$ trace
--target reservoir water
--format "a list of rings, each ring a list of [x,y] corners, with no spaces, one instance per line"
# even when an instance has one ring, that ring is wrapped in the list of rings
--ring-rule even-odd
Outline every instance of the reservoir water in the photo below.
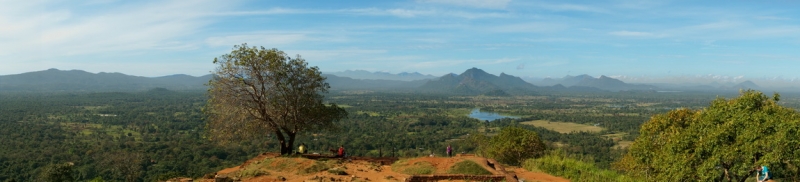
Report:
[[[497,119],[508,118],[518,118],[520,117],[512,116],[507,116],[501,115],[497,113],[493,112],[486,112],[482,111],[478,108],[474,109],[473,109],[468,116],[482,121],[487,121],[485,120],[492,121]]]

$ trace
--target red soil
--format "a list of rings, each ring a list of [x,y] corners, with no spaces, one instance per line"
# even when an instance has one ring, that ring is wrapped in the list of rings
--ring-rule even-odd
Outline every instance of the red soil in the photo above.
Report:
[[[330,160],[334,160],[336,165],[331,167],[343,169],[348,175],[337,175],[324,171],[308,174],[303,174],[302,171],[314,164],[315,159],[297,158],[282,158],[282,160],[274,160],[269,166],[267,170],[269,175],[262,176],[251,178],[242,179],[243,182],[264,182],[281,181],[281,177],[287,181],[292,182],[315,181],[404,181],[412,175],[403,174],[392,170],[390,158],[375,158],[353,157],[348,160],[335,158]],[[451,158],[439,157],[423,157],[404,160],[410,165],[419,162],[427,162],[433,165],[436,169],[435,174],[444,174],[456,163],[465,160],[471,160],[476,162],[495,175],[502,175],[504,172],[496,170],[488,165],[486,158],[471,156],[459,156]],[[527,181],[556,182],[566,182],[570,180],[539,172],[532,172],[516,167],[505,167],[505,174],[515,175],[520,179]],[[275,158],[279,155],[272,153],[265,153],[247,161],[242,165],[221,170],[216,174],[221,175],[228,175],[241,170],[251,164],[270,158]],[[280,161],[291,162],[293,166],[284,169],[279,171],[272,170],[275,166],[280,165]],[[212,182],[214,179],[201,179],[196,181]],[[319,158],[318,156],[308,158]]]

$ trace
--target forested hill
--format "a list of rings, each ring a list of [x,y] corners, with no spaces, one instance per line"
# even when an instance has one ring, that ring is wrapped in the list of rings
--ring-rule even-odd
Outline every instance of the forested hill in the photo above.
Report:
[[[583,75],[573,76],[567,76],[558,79],[548,78],[542,80],[536,81],[532,81],[533,84],[541,85],[545,86],[556,85],[561,85],[565,87],[583,87],[596,88],[609,91],[639,90],[656,90],[659,88],[651,85],[639,84],[632,84],[626,83],[620,80],[605,76],[601,76],[597,78],[584,74]]]
[[[111,91],[116,92],[144,91],[156,88],[165,88],[171,90],[206,90],[205,84],[210,80],[211,75],[197,77],[186,75],[174,75],[159,77],[145,77],[128,75],[120,73],[92,73],[80,70],[66,70],[50,69],[47,70],[11,75],[0,76],[0,91],[7,92],[107,92]]]
[[[422,90],[469,94],[505,95],[507,95],[507,92],[522,91],[529,91],[537,87],[522,80],[521,78],[509,75],[503,73],[499,76],[495,76],[477,68],[471,68],[459,75],[449,74],[441,77],[437,80],[429,81],[420,87]]]

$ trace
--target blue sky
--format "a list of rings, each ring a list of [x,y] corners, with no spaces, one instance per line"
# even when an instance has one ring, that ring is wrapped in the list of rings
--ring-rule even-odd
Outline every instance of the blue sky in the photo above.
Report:
[[[800,78],[800,3],[792,1],[554,1],[476,0],[340,1],[116,1],[112,0],[78,1],[0,1],[0,76],[55,68],[64,70],[77,69],[93,72],[115,72],[143,76],[159,76],[175,74],[204,75],[213,69],[213,58],[229,52],[233,45],[244,43],[282,50],[292,55],[299,54],[313,66],[317,66],[324,72],[352,70],[384,71],[394,73],[415,71],[426,74],[460,73],[475,66],[494,74],[504,73],[524,77],[560,77],[579,74],[639,77],[673,77],[691,75],[718,75],[730,77],[773,78]]]

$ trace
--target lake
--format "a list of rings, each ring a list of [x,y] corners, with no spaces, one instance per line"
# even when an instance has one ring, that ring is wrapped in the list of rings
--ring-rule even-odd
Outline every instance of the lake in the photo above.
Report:
[[[497,113],[493,112],[486,112],[482,111],[478,108],[475,109],[474,108],[468,116],[482,121],[487,121],[485,120],[492,121],[497,119],[508,118],[518,118],[520,117],[512,116],[507,116],[501,115]]]

